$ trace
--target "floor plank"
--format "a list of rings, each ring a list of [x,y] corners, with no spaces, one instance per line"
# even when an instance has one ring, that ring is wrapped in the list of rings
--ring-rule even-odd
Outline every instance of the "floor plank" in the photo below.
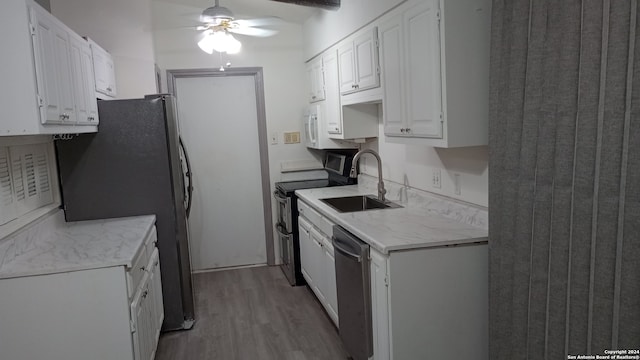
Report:
[[[192,330],[167,333],[161,336],[155,360],[225,359],[280,360],[331,360],[348,359],[336,329],[310,290],[305,286],[291,287],[278,267],[258,267],[197,274],[193,276],[196,306],[196,322]]]

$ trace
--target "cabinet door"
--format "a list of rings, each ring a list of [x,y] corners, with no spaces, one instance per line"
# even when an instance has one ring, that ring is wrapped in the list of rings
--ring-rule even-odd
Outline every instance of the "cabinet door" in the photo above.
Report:
[[[337,300],[337,289],[336,280],[335,263],[334,250],[329,237],[325,236],[323,240],[324,244],[323,248],[324,252],[323,260],[324,264],[325,278],[326,279],[325,284],[326,288],[323,292],[326,298],[326,308],[329,315],[332,319],[337,327],[339,327],[339,320]]]
[[[76,103],[77,125],[98,125],[97,108],[97,103],[95,95],[95,85],[93,67],[93,62],[89,44],[81,38],[75,36],[71,36],[71,56],[74,79],[74,91]]]
[[[38,93],[39,101],[41,109],[41,121],[43,124],[52,123],[60,123],[65,119],[62,116],[62,104],[61,95],[58,90],[57,58],[55,50],[55,24],[51,17],[45,13],[40,7],[35,6],[30,8],[32,20],[33,42]]]
[[[105,95],[112,97],[116,96],[115,75],[115,70],[113,60],[110,54],[108,53],[94,42],[91,42],[91,49],[93,57],[94,65],[95,81],[96,91]]]
[[[149,273],[149,293],[150,303],[149,307],[152,314],[151,318],[153,327],[152,351],[153,353],[155,351],[159,337],[164,315],[160,269],[158,248],[154,248],[152,255],[146,268]]]
[[[380,86],[379,85],[378,51],[377,40],[377,29],[375,26],[372,31],[364,34],[354,39],[355,63],[355,78],[356,90],[363,90]]]
[[[83,54],[82,49],[84,40],[75,37],[71,37],[70,42],[70,48],[71,64],[73,79],[73,84],[74,96],[76,104],[76,118],[78,123],[84,123],[88,122],[88,104],[89,102],[87,98],[88,93],[86,75],[83,69]]]
[[[115,97],[117,94],[116,86],[115,67],[113,59],[110,54],[107,54],[106,62],[106,66],[108,78],[108,83],[107,92],[108,90],[110,96]]]
[[[149,295],[149,277],[148,272],[144,277],[135,295],[131,304],[132,335],[134,350],[134,360],[152,360],[151,356],[155,347],[152,340],[155,336],[153,314],[152,312],[153,304]]]
[[[383,102],[384,130],[385,134],[390,136],[405,135],[405,124],[406,118],[404,100],[405,96],[404,91],[404,74],[403,70],[404,52],[402,30],[402,15],[397,15],[380,25],[380,57],[382,70],[383,92],[384,90]]]
[[[332,51],[328,51],[323,58],[323,63],[325,87],[325,110],[323,119],[326,121],[326,127],[329,134],[342,134],[342,111],[340,101],[338,75],[338,65],[336,51]]]
[[[55,63],[56,67],[56,72],[58,79],[58,90],[62,114],[64,123],[75,123],[76,119],[76,115],[74,93],[73,86],[74,82],[72,73],[70,40],[69,33],[63,28],[55,24],[54,31],[54,51],[56,59]]]
[[[96,90],[97,91],[104,94],[109,94],[107,88],[109,88],[110,76],[108,73],[108,70],[106,54],[92,44],[92,50],[94,65],[95,82]]]
[[[314,60],[308,64],[307,72],[309,79],[310,87],[309,98],[309,102],[313,103],[314,102],[320,101],[325,99],[325,90],[323,70],[323,66],[322,57]]]
[[[340,93],[344,94],[356,91],[355,86],[356,86],[354,54],[353,42],[349,42],[338,49],[338,56]]]
[[[439,15],[438,2],[434,0],[428,0],[406,11],[403,17],[405,41],[405,91],[407,102],[407,131],[410,135],[419,137],[442,138],[442,118],[440,51]]]
[[[300,259],[301,271],[303,275],[309,286],[313,288],[314,279],[312,278],[313,258],[313,250],[312,241],[310,237],[310,225],[303,217],[299,217],[299,227]]]
[[[389,319],[388,294],[387,258],[373,249],[370,251],[371,259],[370,265],[371,273],[371,291],[373,342],[373,358],[376,360],[390,360],[390,354]]]
[[[312,247],[310,272],[314,282],[312,289],[322,304],[326,304],[326,296],[325,292],[327,287],[326,281],[326,275],[324,269],[324,253],[322,236],[315,228],[311,228],[310,235]]]
[[[86,90],[88,125],[99,125],[97,102],[95,91],[95,79],[93,62],[91,50],[89,44],[85,42],[82,48],[82,69],[84,78],[86,82],[85,86]]]

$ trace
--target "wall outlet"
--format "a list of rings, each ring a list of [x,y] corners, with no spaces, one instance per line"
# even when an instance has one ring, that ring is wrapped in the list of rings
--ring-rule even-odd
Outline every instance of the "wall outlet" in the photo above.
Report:
[[[437,168],[433,168],[432,171],[432,187],[440,189],[441,187],[441,169]]]
[[[454,190],[456,195],[461,195],[461,183],[460,174],[458,173],[454,173]]]

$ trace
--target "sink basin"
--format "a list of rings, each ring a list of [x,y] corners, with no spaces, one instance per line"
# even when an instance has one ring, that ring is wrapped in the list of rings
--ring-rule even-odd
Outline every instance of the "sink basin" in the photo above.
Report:
[[[398,208],[403,207],[392,202],[382,202],[372,195],[361,195],[357,196],[340,197],[320,199],[319,200],[330,206],[339,212],[355,212],[380,209]]]

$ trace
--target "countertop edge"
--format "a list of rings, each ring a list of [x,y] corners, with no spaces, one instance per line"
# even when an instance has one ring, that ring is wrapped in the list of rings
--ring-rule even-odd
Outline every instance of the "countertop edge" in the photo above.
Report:
[[[379,241],[364,233],[344,219],[340,218],[338,213],[327,205],[323,205],[319,203],[320,200],[314,197],[310,197],[305,194],[304,190],[295,192],[298,198],[326,217],[333,222],[343,227],[348,231],[367,243],[378,252],[387,255],[391,252],[396,251],[402,251],[427,248],[449,246],[478,243],[488,243],[488,236],[476,237],[472,237],[457,239],[427,242],[419,244],[387,245],[383,244]],[[356,184],[348,188],[356,190],[357,195],[369,195],[370,191],[366,189],[360,189]],[[372,210],[375,211],[393,211],[399,209],[385,209],[383,210]]]
[[[59,219],[53,220],[53,216],[63,216],[58,213],[50,214],[52,218],[51,223],[37,222],[31,227],[26,228],[13,239],[14,243],[25,241],[31,241],[35,244],[45,244],[39,241],[39,236],[34,237],[33,233],[45,231],[57,233],[62,231],[65,236],[64,231],[74,231],[85,226],[103,226],[108,228],[111,223],[115,227],[109,233],[118,233],[118,222],[139,221],[141,226],[128,237],[121,237],[119,242],[114,243],[116,247],[124,246],[130,248],[125,253],[110,258],[101,256],[99,252],[86,258],[81,259],[76,263],[71,261],[57,260],[49,264],[45,264],[31,268],[26,265],[30,260],[22,255],[18,255],[13,259],[0,265],[0,280],[25,277],[40,276],[123,266],[125,270],[131,268],[136,257],[143,251],[146,239],[152,232],[157,220],[155,214],[72,222],[67,222]],[[76,246],[63,245],[64,253],[71,253],[75,251]],[[34,245],[29,247],[37,250],[39,245]],[[85,244],[89,243],[81,241],[77,244]],[[17,259],[18,264],[11,264]]]

